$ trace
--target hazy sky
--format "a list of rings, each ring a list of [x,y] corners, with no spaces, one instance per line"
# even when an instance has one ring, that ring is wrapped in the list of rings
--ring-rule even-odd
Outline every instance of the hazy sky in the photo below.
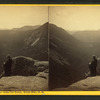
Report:
[[[27,25],[33,25],[31,26],[43,24],[48,21],[48,7],[38,6],[0,6],[0,29],[8,29],[20,27]]]
[[[100,6],[59,6],[57,7],[49,7],[50,12],[49,16],[49,20],[50,22],[55,24],[67,30],[96,30],[100,29]]]

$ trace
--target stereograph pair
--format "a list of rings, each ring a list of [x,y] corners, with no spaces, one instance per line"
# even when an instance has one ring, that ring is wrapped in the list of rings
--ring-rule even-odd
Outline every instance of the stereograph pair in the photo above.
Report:
[[[100,89],[100,58],[99,60],[100,54],[100,6],[27,6],[23,6],[0,6],[0,91],[99,91]]]

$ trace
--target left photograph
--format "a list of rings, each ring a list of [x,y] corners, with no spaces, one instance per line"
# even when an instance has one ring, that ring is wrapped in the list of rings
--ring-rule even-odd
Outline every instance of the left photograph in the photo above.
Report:
[[[47,91],[48,89],[48,80],[49,70],[48,63],[49,65],[48,58],[48,7],[44,6],[0,6],[0,91]]]

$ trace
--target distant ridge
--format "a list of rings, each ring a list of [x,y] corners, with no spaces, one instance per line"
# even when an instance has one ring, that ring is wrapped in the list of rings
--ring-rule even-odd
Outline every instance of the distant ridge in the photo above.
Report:
[[[41,25],[30,26],[26,25],[28,26],[24,26],[19,28],[13,28],[12,30],[16,31],[15,30],[21,31],[25,31],[35,29],[40,27]]]
[[[83,42],[100,42],[100,30],[93,30],[89,31],[91,30],[88,30],[84,31],[78,31],[73,34],[73,36],[77,39],[82,41]]]

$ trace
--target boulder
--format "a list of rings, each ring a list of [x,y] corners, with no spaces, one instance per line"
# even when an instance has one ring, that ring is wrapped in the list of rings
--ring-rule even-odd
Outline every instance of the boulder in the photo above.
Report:
[[[34,65],[35,61],[35,60],[29,57],[22,56],[18,56],[18,57],[13,58],[12,69],[11,68],[12,73],[12,77],[14,75],[18,75],[29,76],[33,76],[37,74],[37,67]]]
[[[40,72],[35,76],[40,77],[46,79],[48,79],[48,73],[42,72]]]
[[[37,66],[37,72],[44,72],[42,71],[48,70],[49,62],[47,61],[36,61],[34,65]]]

